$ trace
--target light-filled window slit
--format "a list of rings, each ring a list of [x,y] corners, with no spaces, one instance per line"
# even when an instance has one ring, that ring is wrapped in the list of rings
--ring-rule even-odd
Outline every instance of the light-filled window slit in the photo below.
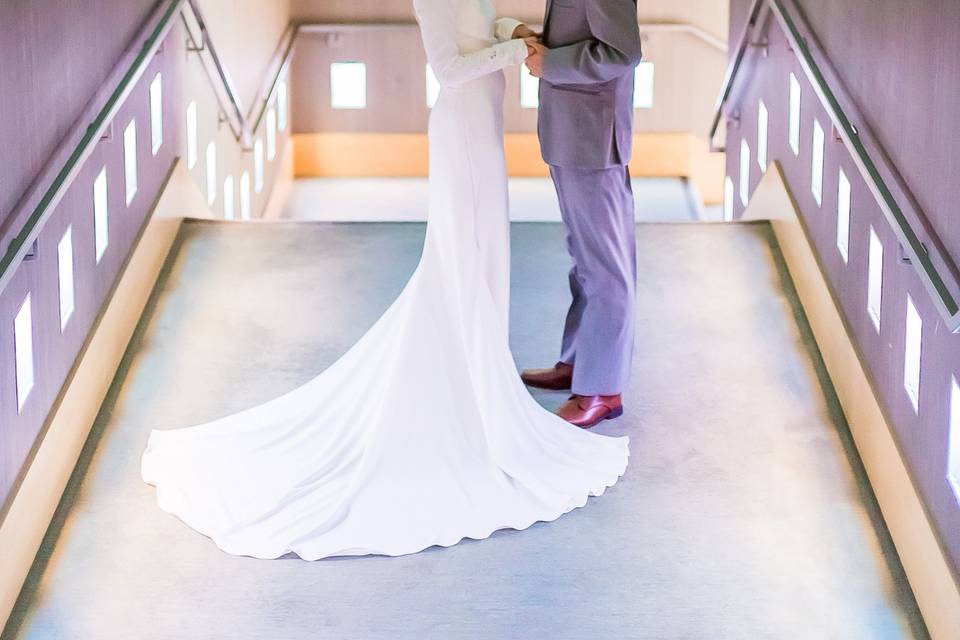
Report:
[[[818,205],[822,205],[823,195],[823,183],[824,167],[825,137],[823,129],[818,121],[814,119],[813,132],[811,170],[811,191]]]
[[[656,76],[655,67],[655,63],[650,61],[642,61],[635,69],[634,99],[633,103],[634,109],[653,109],[655,102],[655,82]]]
[[[108,183],[107,168],[103,167],[94,182],[93,193],[94,226],[95,238],[95,250],[96,262],[99,263],[104,255],[109,245],[109,219],[108,196]]]
[[[750,147],[746,139],[742,139],[740,150],[740,176],[739,192],[741,203],[745,207],[749,204],[750,190],[750,172],[751,160],[750,162],[751,152]]]
[[[194,169],[198,161],[198,151],[199,147],[198,132],[198,121],[197,106],[196,102],[190,102],[186,110],[186,132],[187,160],[189,169]]]
[[[27,294],[14,319],[14,346],[15,372],[18,412],[22,412],[34,386],[34,370],[32,306],[31,294]]]
[[[789,109],[788,132],[789,144],[795,155],[799,155],[800,150],[801,130],[801,88],[798,80],[792,72],[789,77]]]
[[[366,65],[361,62],[342,62],[330,64],[331,93],[331,107],[335,109],[343,109],[348,110],[365,109],[367,105],[367,72]]]
[[[217,174],[217,150],[214,142],[210,142],[207,147],[206,152],[206,174],[207,196],[208,205],[213,205],[217,198],[218,181]]]
[[[257,138],[254,143],[254,185],[255,191],[258,195],[263,191],[265,178],[265,158],[263,142],[261,138]]]
[[[727,176],[724,183],[724,192],[723,217],[725,221],[732,221],[734,217],[734,208],[735,188],[734,183],[731,177]]]
[[[524,64],[520,69],[520,100],[521,108],[526,109],[539,109],[539,95],[540,79],[532,75],[527,67]]]
[[[244,220],[251,220],[251,181],[249,171],[244,171],[241,176],[239,181],[240,197],[240,217]]]
[[[126,206],[131,205],[138,191],[138,169],[137,146],[137,137],[136,120],[134,119],[129,123],[124,132],[124,170],[126,193]]]
[[[768,143],[769,121],[769,112],[763,100],[760,100],[758,107],[758,124],[757,161],[760,168],[761,172],[766,172],[768,164]]]
[[[162,75],[158,71],[150,86],[151,140],[152,155],[156,156],[161,148],[163,143],[163,104]]]
[[[873,227],[871,227],[869,233],[868,278],[867,310],[876,330],[880,333],[881,325],[884,249],[882,243]]]
[[[838,196],[837,219],[837,246],[844,262],[846,264],[849,260],[850,222],[851,206],[851,185],[845,173],[841,168],[838,173]]]
[[[60,324],[61,332],[65,329],[75,309],[74,257],[72,227],[68,227],[58,243],[58,271],[59,305]]]

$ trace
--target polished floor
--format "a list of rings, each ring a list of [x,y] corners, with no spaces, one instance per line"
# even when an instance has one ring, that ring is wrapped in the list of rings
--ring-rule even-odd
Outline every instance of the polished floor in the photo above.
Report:
[[[632,436],[632,462],[623,480],[603,497],[551,524],[400,558],[369,557],[306,562],[295,559],[264,561],[229,556],[155,506],[153,489],[139,481],[139,458],[149,430],[205,421],[273,397],[314,376],[354,342],[392,300],[415,265],[424,233],[422,224],[208,223],[186,223],[176,255],[139,330],[4,637],[43,639],[528,639],[811,639],[924,638],[924,629],[832,395],[765,225],[641,225],[638,230],[640,265],[637,354],[625,417],[602,430]],[[511,339],[519,366],[553,362],[567,298],[562,228],[553,224],[516,224],[514,228],[514,295]],[[537,398],[552,408],[563,395],[543,392]]]
[[[376,222],[422,221],[426,218],[428,195],[427,180],[420,178],[313,178],[296,180],[282,217],[289,220]],[[718,221],[722,216],[721,206],[702,206],[689,181],[677,178],[635,178],[633,183],[637,222],[673,222]],[[511,178],[510,183],[511,219],[520,222],[560,222],[560,212],[553,184],[548,178]]]

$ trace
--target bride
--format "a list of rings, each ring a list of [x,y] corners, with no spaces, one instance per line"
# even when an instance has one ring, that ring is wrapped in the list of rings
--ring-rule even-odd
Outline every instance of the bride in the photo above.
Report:
[[[280,398],[214,422],[185,429],[152,432],[142,460],[142,479],[155,486],[159,506],[210,538],[226,553],[272,559],[292,552],[309,561],[331,556],[375,554],[398,556],[437,545],[450,546],[465,538],[484,539],[500,528],[525,529],[537,521],[552,521],[613,485],[628,465],[628,439],[598,436],[572,426],[539,406],[522,385],[508,347],[509,243],[507,180],[503,143],[504,68],[522,63],[528,55],[527,28],[515,20],[496,19],[490,0],[414,0],[427,57],[442,87],[430,119],[430,191],[429,220],[421,262],[399,297],[359,342],[319,376]]]

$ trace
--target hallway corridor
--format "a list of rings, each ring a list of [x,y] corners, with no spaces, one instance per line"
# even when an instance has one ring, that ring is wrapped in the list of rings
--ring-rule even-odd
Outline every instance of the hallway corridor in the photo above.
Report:
[[[35,638],[160,639],[350,638],[373,639],[543,638],[603,640],[625,638],[925,638],[926,632],[766,224],[644,224],[639,226],[638,346],[631,389],[624,396],[628,414],[600,431],[631,436],[632,457],[626,476],[603,497],[555,522],[401,558],[361,557],[307,563],[293,558],[270,562],[232,557],[155,506],[154,490],[139,480],[139,460],[149,430],[199,423],[265,401],[310,379],[345,351],[388,306],[415,267],[423,237],[422,224],[228,223],[188,221],[106,402],[2,640]],[[519,367],[553,363],[567,298],[563,228],[552,223],[526,223],[513,225],[512,347]],[[540,393],[537,398],[550,409],[562,402],[563,394]]]

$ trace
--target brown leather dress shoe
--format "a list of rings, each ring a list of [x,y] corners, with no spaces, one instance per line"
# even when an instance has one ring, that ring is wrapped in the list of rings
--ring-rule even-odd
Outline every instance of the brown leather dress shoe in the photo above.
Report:
[[[573,425],[586,429],[592,428],[603,421],[619,417],[623,415],[622,399],[620,394],[612,396],[584,396],[574,395],[557,410],[557,415]]]
[[[573,366],[559,361],[554,367],[546,369],[532,369],[524,370],[521,375],[522,381],[528,386],[541,389],[561,391],[570,389],[572,384]]]

